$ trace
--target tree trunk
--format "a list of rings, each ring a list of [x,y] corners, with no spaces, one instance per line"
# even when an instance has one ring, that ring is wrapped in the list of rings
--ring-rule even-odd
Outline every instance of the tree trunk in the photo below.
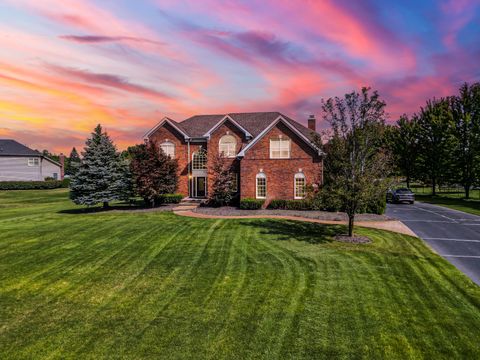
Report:
[[[432,180],[432,195],[435,196],[436,194],[436,180],[434,177]]]
[[[109,207],[109,203],[107,202],[103,202],[103,209],[108,209]]]
[[[354,220],[354,214],[350,215],[349,213],[348,218],[349,222],[348,223],[348,233],[349,237],[351,237],[353,236]]]
[[[468,184],[464,186],[465,194],[465,198],[468,199],[469,199],[470,195],[470,185]]]
[[[407,188],[410,188],[410,178],[408,175],[406,178],[406,184]]]

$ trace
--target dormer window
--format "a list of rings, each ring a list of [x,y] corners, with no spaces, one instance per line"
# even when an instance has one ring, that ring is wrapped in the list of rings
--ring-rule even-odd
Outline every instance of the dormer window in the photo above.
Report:
[[[231,158],[236,156],[236,146],[237,142],[234,136],[230,135],[226,135],[222,136],[219,142],[219,155]]]
[[[273,159],[286,159],[290,158],[291,140],[282,136],[277,136],[279,137],[271,138],[270,141],[270,158]]]
[[[175,156],[175,146],[172,142],[168,141],[166,141],[161,144],[160,143],[160,147],[166,155],[171,157],[173,159]]]

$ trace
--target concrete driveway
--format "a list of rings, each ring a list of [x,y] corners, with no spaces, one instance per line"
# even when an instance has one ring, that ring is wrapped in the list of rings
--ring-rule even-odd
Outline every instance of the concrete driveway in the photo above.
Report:
[[[453,264],[467,275],[476,283],[480,286],[480,216],[473,215],[458,211],[430,204],[417,202],[413,205],[405,204],[388,204],[386,214],[400,220],[421,238],[427,242],[435,251]]]

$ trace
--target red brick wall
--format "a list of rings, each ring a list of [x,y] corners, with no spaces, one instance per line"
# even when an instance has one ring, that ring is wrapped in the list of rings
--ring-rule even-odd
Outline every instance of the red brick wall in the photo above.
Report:
[[[189,196],[188,187],[188,149],[187,144],[184,139],[183,135],[179,134],[175,129],[168,124],[166,124],[155,131],[150,137],[153,141],[156,141],[159,145],[165,141],[169,141],[175,144],[175,158],[177,159],[179,171],[178,172],[179,177],[178,192],[186,196]],[[196,143],[194,144],[190,144],[190,155],[199,149],[200,144]]]
[[[267,177],[267,202],[273,199],[294,199],[294,176],[301,168],[306,177],[307,184],[321,183],[323,167],[322,160],[314,150],[303,142],[299,137],[283,124],[279,124],[275,127],[247,152],[245,157],[240,161],[235,158],[227,158],[227,162],[231,163],[234,170],[240,174],[239,181],[240,190],[242,198],[249,197],[255,198],[256,182],[256,175],[262,169]],[[189,161],[187,144],[182,135],[169,125],[165,124],[149,137],[160,144],[165,141],[169,141],[175,144],[175,156],[179,165],[179,183],[178,192],[188,196],[188,167]],[[213,161],[219,150],[219,139],[228,133],[237,139],[237,154],[247,143],[244,134],[234,125],[227,121],[212,134],[208,144],[190,143],[190,156],[202,146],[207,150],[208,191],[212,191],[213,176],[212,169]],[[270,159],[270,138],[275,137],[281,134],[291,139],[291,159]]]
[[[236,138],[237,142],[236,152],[238,153],[242,147],[242,146],[247,144],[244,133],[240,130],[233,124],[227,120],[226,122],[213,132],[210,138],[208,145],[208,190],[209,194],[212,190],[212,187],[214,175],[212,168],[214,161],[215,157],[219,154],[219,142],[221,137],[228,134],[233,136]],[[240,162],[235,158],[226,158],[225,160],[226,164],[231,165],[234,172],[240,173]]]
[[[317,153],[286,126],[281,123],[276,126],[249,150],[241,161],[241,198],[251,197],[255,199],[256,193],[256,175],[262,171],[267,176],[267,203],[273,199],[294,199],[294,176],[301,169],[306,178],[307,184],[320,184],[322,180],[323,163],[321,158]],[[290,159],[270,159],[270,138],[274,137],[278,137],[278,134],[291,139],[291,150]]]

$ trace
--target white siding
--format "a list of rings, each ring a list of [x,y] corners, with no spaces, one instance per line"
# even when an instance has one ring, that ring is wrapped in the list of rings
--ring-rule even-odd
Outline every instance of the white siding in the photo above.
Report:
[[[41,165],[42,171],[42,180],[47,177],[50,177],[55,178],[54,174],[57,174],[56,179],[60,181],[61,171],[60,166],[57,165],[45,159],[42,159],[42,167]]]
[[[0,181],[28,181],[43,180],[41,173],[41,163],[37,166],[28,166],[28,157],[0,156]]]

